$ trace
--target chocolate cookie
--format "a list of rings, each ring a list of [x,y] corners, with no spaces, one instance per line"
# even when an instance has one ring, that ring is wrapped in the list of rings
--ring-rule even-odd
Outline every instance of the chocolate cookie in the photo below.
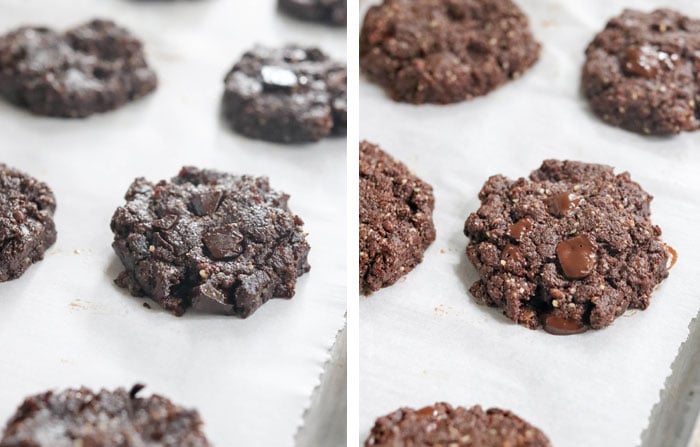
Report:
[[[454,408],[447,403],[436,403],[435,405],[416,410],[409,408],[402,408],[390,414],[377,419],[369,437],[365,443],[365,447],[395,447],[400,446],[423,447],[443,446],[458,447],[551,447],[548,439],[540,430],[508,411],[492,408],[484,412],[479,405],[468,409],[461,407]]]
[[[136,397],[144,385],[135,385],[129,392],[121,388],[114,391],[102,390],[96,394],[88,388],[70,389],[60,392],[48,392],[27,398],[10,420],[0,441],[0,447],[75,447],[79,446],[126,447],[158,446],[167,447],[206,447],[210,445],[201,430],[202,422],[198,413],[175,405],[166,398],[156,395],[146,398]]]
[[[582,81],[585,94],[589,100],[593,111],[607,123],[643,134],[665,135],[700,129],[700,20],[694,20],[668,9],[661,9],[650,13],[626,10],[621,15],[610,20],[603,31],[597,34],[586,50],[587,59],[583,69]]]
[[[668,276],[669,249],[661,239],[661,229],[651,223],[649,207],[652,197],[630,178],[629,173],[615,174],[612,167],[571,161],[547,160],[526,179],[511,180],[499,174],[488,179],[479,194],[482,206],[466,220],[464,232],[470,239],[466,252],[481,276],[470,289],[477,300],[488,305],[503,308],[505,315],[514,321],[534,329],[541,325],[552,334],[569,334],[583,331],[588,327],[598,330],[609,325],[629,308],[644,309],[649,305],[653,289]]]
[[[0,282],[14,279],[22,275],[31,264],[43,259],[44,253],[56,242],[56,231],[53,219],[56,203],[53,193],[47,185],[21,172],[0,163]]]
[[[359,280],[361,293],[368,294],[390,285],[409,272],[422,261],[424,252],[435,239],[435,229],[432,219],[434,200],[432,187],[411,173],[405,165],[394,159],[375,145],[364,141],[359,145],[359,222]]]
[[[173,179],[154,184],[142,178],[137,178],[126,193],[126,204],[116,210],[110,224],[115,237],[113,247],[126,269],[115,282],[136,296],[147,295],[173,314],[181,315],[189,308],[210,312],[237,315],[245,318],[272,297],[290,298],[294,295],[296,279],[310,269],[307,259],[309,248],[302,227],[304,221],[289,211],[287,204],[289,196],[271,189],[267,178],[231,175],[214,171],[185,167]]]
[[[347,0],[278,0],[279,9],[292,16],[305,20],[324,23],[336,26],[346,26],[347,18]]]
[[[540,48],[530,31],[527,17],[509,0],[384,0],[383,4],[371,7],[366,14],[360,37],[360,66],[369,79],[383,86],[394,100],[413,103],[452,103],[471,99],[476,96],[484,95],[511,79],[516,79],[539,59]]]
[[[276,142],[291,143],[314,142],[330,135],[345,135],[347,110],[346,99],[346,88],[347,78],[345,65],[332,61],[321,50],[290,45],[280,49],[267,48],[259,46],[246,53],[226,76],[223,103],[224,116],[234,130],[248,137]]]
[[[129,101],[142,97],[155,89],[157,84],[156,74],[147,66],[141,43],[126,30],[107,20],[95,20],[62,33],[43,27],[23,27],[0,37],[0,94],[12,102],[40,115],[75,118],[115,109]]]

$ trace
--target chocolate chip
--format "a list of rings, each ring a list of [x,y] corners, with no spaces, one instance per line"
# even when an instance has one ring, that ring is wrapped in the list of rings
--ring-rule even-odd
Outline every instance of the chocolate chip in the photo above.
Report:
[[[232,224],[227,224],[211,230],[203,236],[203,241],[214,259],[221,259],[233,257],[239,255],[243,250],[242,242],[243,238],[242,234],[238,231],[236,226]]]
[[[587,327],[578,320],[568,319],[553,315],[548,315],[546,318],[543,326],[544,330],[553,335],[571,335],[581,333],[586,331]]]
[[[153,221],[153,227],[161,229],[169,229],[178,221],[178,216],[173,214],[169,214],[159,219]]]
[[[562,217],[566,216],[577,207],[581,199],[581,197],[569,192],[561,192],[550,197],[545,201],[548,212],[553,215],[558,217]]]
[[[193,194],[191,198],[191,202],[194,212],[199,216],[203,216],[213,214],[217,209],[223,194],[219,191],[208,191],[206,192]]]
[[[644,46],[640,47],[631,47],[626,50],[624,58],[624,71],[628,74],[650,79],[657,76],[659,69],[659,61],[658,52],[649,46]]]
[[[509,226],[507,231],[507,235],[517,241],[520,241],[522,237],[529,232],[533,225],[532,220],[527,217],[521,219],[515,223]]]
[[[570,279],[581,279],[586,277],[592,273],[595,268],[597,260],[596,248],[586,235],[580,235],[573,238],[561,241],[557,245],[556,249],[557,257],[561,266],[565,276]]]

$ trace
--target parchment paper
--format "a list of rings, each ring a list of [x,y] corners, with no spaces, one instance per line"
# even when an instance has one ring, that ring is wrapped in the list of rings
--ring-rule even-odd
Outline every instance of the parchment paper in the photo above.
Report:
[[[576,1],[518,0],[518,4],[529,14],[535,34],[544,45],[540,62],[520,79],[480,99],[449,106],[416,106],[394,103],[375,85],[361,79],[361,137],[380,144],[435,187],[437,240],[427,251],[423,263],[397,284],[360,301],[360,438],[365,440],[375,418],[404,405],[418,407],[441,401],[468,406],[476,404],[510,409],[544,430],[556,447],[606,446],[624,447],[637,445],[681,343],[688,337],[688,325],[700,307],[698,267],[700,263],[700,233],[697,228],[700,215],[700,132],[669,138],[647,138],[606,125],[593,116],[581,95],[579,78],[586,45],[603,25],[626,6],[649,10],[662,5],[663,1],[619,0]],[[654,196],[652,218],[663,230],[663,239],[678,250],[680,258],[669,277],[655,293],[649,310],[625,314],[608,329],[560,338],[514,325],[497,311],[478,305],[467,291],[478,276],[463,252],[468,241],[462,232],[466,216],[478,208],[477,193],[489,175],[501,173],[513,178],[529,175],[546,158],[574,159],[608,164],[627,172]],[[691,15],[700,17],[700,3],[691,0],[666,2]]]
[[[336,334],[343,325],[345,306],[345,139],[329,139],[317,144],[289,147],[250,140],[232,133],[218,118],[224,74],[247,48],[258,42],[273,45],[295,42],[320,45],[339,60],[345,58],[345,31],[291,20],[277,13],[274,0],[220,0],[144,2],[125,0],[3,0],[0,5],[0,33],[29,22],[65,28],[97,16],[113,18],[145,41],[149,59],[160,76],[160,86],[153,95],[114,112],[84,120],[41,119],[0,101],[0,159],[49,183],[57,198],[58,241],[43,261],[31,267],[21,279],[0,284],[0,419],[3,425],[25,396],[49,389],[80,386],[112,388],[142,382],[149,386],[142,393],[156,392],[200,411],[207,433],[215,445],[290,446]],[[300,279],[293,300],[272,300],[248,319],[190,314],[178,319],[152,304],[152,311],[111,283],[122,268],[111,248],[110,218],[136,175],[155,180],[172,177],[185,164],[270,177],[272,186],[291,194],[290,208],[304,219],[310,245],[311,272]]]

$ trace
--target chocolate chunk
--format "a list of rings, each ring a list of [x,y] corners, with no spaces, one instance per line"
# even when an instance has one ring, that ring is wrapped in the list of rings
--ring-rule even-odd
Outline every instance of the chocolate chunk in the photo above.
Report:
[[[22,27],[0,37],[0,93],[10,101],[36,114],[69,118],[84,117],[118,108],[128,102],[144,96],[155,90],[157,83],[156,75],[147,64],[141,42],[128,31],[111,21],[98,19],[60,33],[44,27]]]
[[[155,395],[146,398],[136,397],[145,385],[135,384],[129,392],[122,388],[112,391],[102,390],[96,393],[87,388],[71,389],[60,392],[50,391],[26,398],[6,427],[0,441],[0,447],[42,446],[72,446],[136,447],[149,446],[172,447],[206,447],[210,445],[201,429],[202,422],[197,411],[179,407],[163,396]]]
[[[508,227],[508,236],[509,236],[517,241],[520,241],[522,237],[530,231],[533,225],[532,220],[526,216]]]
[[[247,317],[272,297],[290,298],[294,295],[296,279],[310,269],[307,260],[309,249],[303,230],[303,221],[289,211],[286,194],[271,189],[267,179],[184,167],[176,178],[154,184],[142,178],[136,179],[126,194],[126,204],[115,211],[111,225],[114,236],[113,247],[126,269],[117,279],[117,284],[137,296],[148,296],[168,311],[180,316],[192,306],[200,311],[222,313]]]
[[[494,408],[484,411],[479,405],[468,409],[463,407],[453,407],[445,403],[437,403],[417,410],[403,408],[377,419],[365,444],[366,447],[427,447],[431,446],[464,447],[551,447],[550,441],[540,430],[509,411]]]
[[[56,203],[53,193],[47,185],[19,171],[0,163],[0,282],[11,280],[19,277],[34,263],[43,259],[45,252],[56,242],[56,231],[53,219]]]
[[[191,203],[195,212],[199,216],[203,216],[211,214],[215,212],[223,195],[222,191],[213,190],[194,194],[191,196]]]
[[[360,67],[369,79],[381,85],[394,100],[413,103],[453,103],[484,95],[512,79],[518,78],[536,62],[540,53],[540,45],[535,40],[530,30],[528,20],[521,10],[510,0],[485,0],[477,1],[455,0],[385,0],[367,10],[360,35]]]
[[[552,214],[558,217],[562,217],[567,215],[576,208],[582,198],[572,193],[566,192],[562,192],[552,196],[546,200],[547,209]]]
[[[239,233],[235,224],[226,224],[212,229],[203,235],[203,241],[214,259],[221,259],[233,257],[239,255],[243,251],[243,247],[242,243],[244,239],[243,235]]]
[[[547,332],[554,335],[569,335],[578,334],[586,331],[587,327],[578,320],[572,319],[566,319],[556,315],[548,315],[545,319],[543,326],[543,329]]]
[[[346,89],[347,77],[345,65],[333,61],[319,49],[291,45],[281,48],[268,48],[259,46],[245,53],[226,76],[223,103],[224,116],[234,130],[248,137],[283,143],[294,143],[313,142],[332,135],[345,135],[347,118]]]
[[[360,222],[359,235],[359,273],[360,291],[366,295],[394,283],[422,261],[424,252],[435,239],[435,229],[432,219],[434,200],[432,187],[411,173],[407,167],[384,152],[376,145],[363,141],[360,145],[359,180],[360,202],[359,218]]]
[[[500,175],[492,176],[484,185],[479,195],[481,207],[466,219],[464,232],[470,238],[466,253],[481,277],[469,289],[478,302],[503,309],[505,316],[532,329],[542,326],[549,332],[564,333],[577,333],[587,328],[600,329],[609,325],[628,309],[646,309],[656,286],[668,276],[669,250],[661,239],[661,229],[651,223],[649,206],[652,199],[627,173],[617,174],[608,166],[571,161],[547,160],[527,178],[512,180]]]
[[[661,9],[648,13],[628,9],[609,21],[604,30],[597,34],[586,50],[586,59],[582,76],[583,89],[594,113],[607,123],[642,134],[665,135],[697,130],[700,126],[700,108],[697,103],[700,97],[700,84],[697,79],[698,65],[698,55],[700,51],[700,20],[692,19],[670,9]]]
[[[587,277],[595,270],[597,258],[595,245],[584,235],[580,235],[573,238],[561,241],[557,244],[556,251],[559,263],[566,277],[570,279],[581,279]]]

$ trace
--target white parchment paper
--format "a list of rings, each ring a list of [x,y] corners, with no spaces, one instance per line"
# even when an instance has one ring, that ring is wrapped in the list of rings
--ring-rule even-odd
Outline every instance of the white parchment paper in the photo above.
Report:
[[[468,406],[476,404],[510,409],[544,430],[556,447],[606,446],[629,447],[637,445],[681,343],[687,338],[689,321],[699,312],[700,218],[700,132],[669,138],[647,138],[606,125],[593,116],[578,89],[585,46],[610,17],[620,13],[624,6],[649,10],[667,3],[693,16],[700,16],[700,3],[690,0],[669,2],[645,0],[517,0],[529,15],[535,34],[544,45],[540,62],[520,79],[480,99],[449,106],[416,106],[394,103],[375,85],[361,79],[361,137],[380,144],[435,187],[437,240],[427,251],[423,263],[400,282],[360,301],[360,438],[365,440],[375,418],[405,405],[418,407],[439,401]],[[500,172],[515,179],[537,168],[544,158],[574,159],[609,164],[632,173],[632,177],[656,197],[652,204],[653,221],[662,227],[664,239],[679,251],[680,258],[669,277],[655,293],[648,311],[627,313],[606,330],[560,338],[514,325],[496,310],[477,305],[467,290],[478,276],[463,252],[468,241],[461,231],[467,215],[479,208],[477,194],[487,177]]]
[[[273,45],[295,42],[320,45],[339,60],[345,58],[345,31],[296,21],[277,14],[274,0],[133,1],[129,0],[3,0],[0,4],[0,33],[30,22],[64,28],[101,15],[128,27],[146,43],[148,56],[161,81],[155,94],[114,112],[84,120],[63,120],[36,117],[0,101],[0,160],[25,171],[50,184],[57,198],[58,241],[43,261],[31,267],[21,279],[0,284],[0,420],[4,423],[25,396],[50,389],[84,385],[95,388],[129,386],[138,381],[149,385],[143,393],[160,392],[180,404],[198,409],[205,423],[205,431],[216,446],[248,445],[290,446],[338,330],[343,326],[345,307],[345,139],[329,139],[317,144],[291,147],[255,141],[234,134],[220,121],[218,111],[225,73],[245,50],[257,42]],[[304,219],[310,245],[311,272],[300,279],[293,300],[272,300],[248,319],[189,314],[177,319],[154,305],[152,311],[111,283],[122,268],[111,249],[110,218],[134,176],[156,180],[172,177],[185,164],[270,177],[272,186],[291,194],[290,208]]]

